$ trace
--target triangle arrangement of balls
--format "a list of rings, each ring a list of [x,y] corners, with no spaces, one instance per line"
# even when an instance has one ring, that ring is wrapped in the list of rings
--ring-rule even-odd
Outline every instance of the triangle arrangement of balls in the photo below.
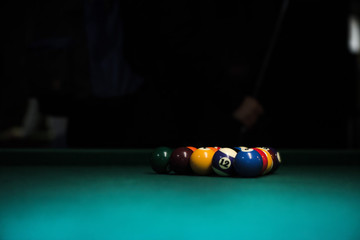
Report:
[[[279,152],[273,148],[267,147],[260,147],[250,148],[241,146],[239,147],[226,147],[222,148],[218,147],[208,147],[198,148],[187,146],[189,147],[180,147],[173,150],[167,147],[159,147],[154,150],[150,158],[150,165],[155,172],[161,174],[167,174],[172,172],[179,174],[211,175],[214,173],[220,176],[257,177],[273,173],[277,170],[282,163]]]

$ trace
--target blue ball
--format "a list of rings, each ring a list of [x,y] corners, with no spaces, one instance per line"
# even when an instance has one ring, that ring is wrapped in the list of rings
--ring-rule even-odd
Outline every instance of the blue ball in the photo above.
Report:
[[[212,167],[215,173],[221,176],[231,176],[235,174],[235,172],[233,166],[234,160],[236,156],[237,152],[230,148],[220,148],[214,155],[212,161]]]
[[[251,148],[241,147],[235,149],[239,150],[235,158],[234,167],[235,171],[239,176],[244,177],[255,177],[260,176],[263,165],[263,161],[261,156],[258,152]]]

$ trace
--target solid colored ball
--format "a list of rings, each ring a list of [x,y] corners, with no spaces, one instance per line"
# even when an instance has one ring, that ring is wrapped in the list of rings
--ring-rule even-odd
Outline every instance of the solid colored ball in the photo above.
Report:
[[[240,150],[235,157],[234,168],[237,174],[242,177],[256,177],[260,175],[263,167],[263,161],[261,156],[258,152],[251,148],[241,147],[240,146]]]
[[[266,170],[268,166],[268,158],[265,152],[265,150],[258,148],[252,148],[256,151],[261,155],[263,162],[263,167],[261,171],[261,175],[264,175]]]
[[[170,168],[169,162],[172,151],[170,148],[166,147],[159,147],[154,150],[150,158],[150,164],[153,170],[158,173],[162,174],[165,173],[169,173],[171,169]]]
[[[209,148],[200,148],[195,151],[192,154],[190,158],[190,166],[194,173],[200,175],[207,175],[211,174],[212,170],[212,159],[215,152]]]
[[[237,154],[238,153],[234,150],[230,148],[221,148],[217,151],[216,151],[213,157],[212,162],[212,168],[215,173],[221,176],[231,176],[235,174],[234,168],[233,166],[234,160]]]
[[[219,150],[219,147],[206,147],[214,151],[215,152]]]
[[[188,147],[182,147],[175,149],[172,153],[170,157],[170,166],[172,170],[176,173],[182,174],[186,174],[191,172],[190,161],[190,156],[192,155],[193,151],[193,150]]]
[[[239,146],[237,147],[233,147],[230,149],[234,149],[232,150],[236,151],[236,153],[240,152],[242,148],[249,148],[244,146],[243,146]]]
[[[187,148],[192,149],[190,150],[194,151],[198,148],[196,148],[192,146],[187,146]]]

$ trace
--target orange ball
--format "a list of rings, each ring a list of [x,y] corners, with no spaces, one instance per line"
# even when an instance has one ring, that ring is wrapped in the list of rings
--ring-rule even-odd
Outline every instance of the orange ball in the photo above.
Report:
[[[192,146],[187,146],[187,148],[192,149],[190,150],[194,151],[198,148],[196,148]]]
[[[199,148],[193,152],[190,158],[190,166],[194,173],[200,175],[210,175],[212,172],[212,160],[213,156],[215,153],[215,151],[209,148]]]

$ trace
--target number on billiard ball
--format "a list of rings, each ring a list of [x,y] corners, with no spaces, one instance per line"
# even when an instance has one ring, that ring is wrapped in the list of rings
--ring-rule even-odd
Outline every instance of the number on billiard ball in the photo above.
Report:
[[[220,159],[219,164],[222,169],[227,169],[231,166],[231,162],[229,158],[224,157]]]

